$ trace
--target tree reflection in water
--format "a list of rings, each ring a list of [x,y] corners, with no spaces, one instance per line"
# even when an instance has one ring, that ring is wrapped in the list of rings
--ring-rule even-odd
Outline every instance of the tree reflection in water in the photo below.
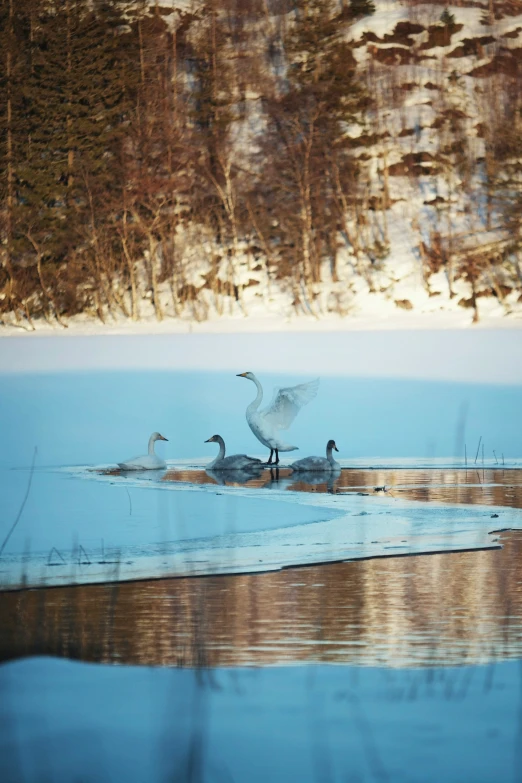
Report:
[[[394,666],[472,663],[522,656],[522,580],[519,565],[522,554],[522,532],[503,535],[504,549],[366,560],[286,570],[261,574],[185,578],[63,588],[52,588],[0,594],[0,609],[3,619],[0,634],[0,659],[39,654],[54,655],[98,661],[156,665],[206,666],[258,665],[295,662],[334,662]]]

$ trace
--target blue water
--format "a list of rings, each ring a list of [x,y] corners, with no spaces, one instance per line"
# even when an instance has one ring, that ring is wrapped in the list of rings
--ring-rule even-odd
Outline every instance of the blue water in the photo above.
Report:
[[[34,472],[30,492],[19,521],[5,546],[4,554],[49,552],[52,547],[68,550],[80,544],[87,549],[145,546],[151,544],[180,542],[232,533],[242,533],[303,524],[329,519],[336,515],[334,511],[309,508],[271,500],[269,505],[256,503],[254,499],[231,493],[222,493],[216,485],[213,491],[167,491],[161,489],[160,474],[155,476],[156,488],[144,488],[133,486],[130,473],[128,489],[125,475],[114,479],[86,480],[84,471],[81,477],[66,472],[41,469]],[[2,518],[1,533],[9,529],[9,521],[15,520],[27,487],[29,472],[25,470],[0,470],[0,484],[3,488]]]
[[[215,670],[172,670],[88,665],[50,659],[36,659],[0,666],[0,779],[5,783],[64,782],[147,781],[247,781],[251,783],[338,781],[393,781],[397,783],[486,783],[519,781],[522,773],[522,671],[520,661],[454,668],[394,669],[329,666]]]
[[[135,487],[121,477],[88,482],[59,468],[113,464],[146,451],[149,434],[157,429],[170,440],[156,445],[158,453],[170,460],[213,459],[216,445],[203,442],[217,432],[225,437],[228,452],[268,456],[249,429],[243,412],[256,391],[252,383],[229,373],[162,371],[105,371],[0,375],[0,492],[3,500],[0,515],[0,545],[3,556],[39,553],[46,559],[52,548],[71,552],[76,562],[76,547],[103,552],[105,548],[145,547],[234,533],[266,531],[332,519],[336,513],[275,502],[269,505],[233,493],[163,492],[159,478],[156,488]],[[318,397],[302,409],[288,433],[288,440],[300,446],[299,456],[322,453],[327,438],[336,438],[340,458],[348,461],[379,453],[380,459],[415,458],[419,463],[439,457],[462,459],[465,443],[471,460],[480,436],[489,462],[494,452],[509,465],[519,454],[522,441],[522,387],[426,381],[354,378],[328,375],[322,378]],[[269,402],[273,387],[303,380],[264,372],[261,377]],[[10,529],[19,512],[29,481],[28,466],[35,455],[35,468],[29,495],[19,522],[11,534]],[[287,543],[287,562],[299,562],[298,558]],[[452,545],[448,540],[439,543],[442,549]]]
[[[38,450],[38,465],[108,464],[145,452],[149,434],[158,429],[170,442],[157,444],[158,453],[169,459],[188,459],[215,455],[215,446],[203,442],[216,432],[224,437],[229,453],[268,454],[249,430],[243,412],[255,393],[254,385],[229,373],[147,372],[112,372],[0,375],[0,430],[2,434],[1,467],[29,466],[35,446]],[[504,454],[506,460],[519,456],[522,439],[522,387],[426,381],[354,378],[323,376],[318,396],[300,412],[287,434],[289,442],[300,447],[297,456],[322,453],[329,437],[336,439],[341,459],[377,455],[384,457],[463,457],[466,443],[468,456],[474,454],[481,435],[487,459]],[[266,373],[261,376],[269,403],[273,386],[300,382],[304,379]]]
[[[250,782],[367,781],[484,783],[522,779],[521,661],[454,668],[396,669],[329,666],[199,671],[156,670],[84,665],[38,659],[0,666],[0,779],[2,783],[42,781],[246,781]],[[116,370],[108,366],[104,371],[0,374],[0,541],[4,540],[17,515],[26,490],[35,446],[36,466],[27,503],[8,543],[10,553],[51,545],[53,541],[90,546],[117,546],[123,525],[126,542],[174,541],[230,531],[248,531],[303,524],[322,518],[320,510],[274,501],[269,512],[250,498],[232,493],[169,491],[80,478],[73,473],[47,469],[108,464],[145,452],[149,433],[159,429],[170,441],[157,447],[164,458],[186,460],[215,456],[215,447],[203,442],[214,433],[224,435],[229,451],[266,455],[247,427],[243,414],[255,388],[232,372]],[[382,458],[462,458],[465,444],[472,457],[481,436],[487,458],[504,455],[506,462],[520,456],[522,437],[522,386],[377,377],[378,353],[367,353],[373,377],[325,374],[317,398],[301,411],[287,438],[300,447],[298,456],[321,453],[328,438],[334,437],[344,460],[379,454]],[[314,355],[324,343],[315,338],[306,375],[259,372],[269,402],[273,385],[290,385],[316,376]],[[359,516],[355,524],[367,530],[368,517]],[[337,339],[340,364],[345,362]],[[177,622],[171,614],[161,621]],[[399,359],[402,344],[394,345]]]

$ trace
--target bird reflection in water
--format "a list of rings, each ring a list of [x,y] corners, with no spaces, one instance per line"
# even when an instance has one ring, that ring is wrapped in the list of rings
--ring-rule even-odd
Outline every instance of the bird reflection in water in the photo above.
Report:
[[[336,491],[336,480],[340,477],[340,472],[304,471],[289,474],[287,469],[280,470],[278,466],[273,466],[265,473],[271,477],[262,484],[263,488],[274,489],[287,489],[291,491],[315,491],[314,486],[333,495]]]
[[[280,469],[278,465],[273,464],[269,469],[264,471],[262,487],[264,489],[288,489],[293,481],[287,468]]]
[[[214,470],[210,468],[205,469],[205,473],[219,485],[244,485],[255,480],[259,480],[263,470],[261,466],[252,466],[248,469],[242,469],[240,468],[224,470]]]
[[[161,480],[169,482],[186,481],[197,484],[214,483],[221,485],[247,485],[251,488],[298,491],[302,492],[313,491],[336,493],[338,489],[337,485],[340,474],[335,472],[330,474],[319,471],[302,471],[297,474],[292,474],[288,467],[271,466],[268,470],[263,464],[245,469],[215,470],[209,467],[203,470],[171,470],[161,475]],[[145,478],[152,478],[148,474]]]
[[[289,483],[289,489],[298,489],[298,485],[303,484],[313,487],[321,487],[326,485],[326,491],[331,494],[336,494],[336,483],[340,476],[340,471],[336,472],[304,471],[301,471],[297,474],[294,474]]]
[[[162,481],[167,473],[167,469],[145,469],[143,470],[131,470],[133,471],[121,470],[113,471],[104,473],[104,475],[115,475],[119,476],[123,479],[134,481],[142,481],[144,480],[154,482]]]

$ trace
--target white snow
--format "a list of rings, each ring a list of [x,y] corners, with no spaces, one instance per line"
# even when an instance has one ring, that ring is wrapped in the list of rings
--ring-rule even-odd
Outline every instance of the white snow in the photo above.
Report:
[[[522,15],[497,20],[492,28],[481,23],[485,8],[423,4],[411,6],[392,0],[376,0],[376,14],[362,18],[349,27],[349,37],[358,41],[366,31],[382,37],[392,32],[398,22],[407,20],[427,26],[438,24],[446,7],[463,29],[453,33],[450,46],[430,49],[422,62],[384,67],[376,63],[374,77],[381,88],[383,104],[375,117],[369,112],[366,128],[349,128],[352,136],[388,131],[390,136],[370,146],[361,147],[353,153],[366,156],[370,195],[382,192],[384,152],[389,166],[399,161],[407,152],[428,152],[437,157],[445,143],[440,129],[431,126],[448,109],[458,109],[466,115],[461,121],[475,165],[475,178],[466,190],[450,160],[444,173],[430,174],[430,166],[421,162],[427,176],[417,177],[389,176],[392,205],[385,215],[390,229],[385,242],[387,255],[380,261],[379,270],[370,268],[374,291],[354,268],[354,256],[339,235],[338,280],[334,281],[325,261],[321,282],[313,286],[314,301],[295,302],[290,281],[269,279],[264,254],[251,250],[249,241],[240,239],[230,262],[227,252],[233,249],[218,245],[210,231],[198,226],[178,227],[175,241],[186,284],[194,287],[195,300],[174,306],[168,281],[158,287],[165,320],[158,324],[144,275],[140,283],[140,321],[136,323],[120,314],[106,314],[106,324],[99,322],[92,313],[69,318],[67,333],[81,334],[217,332],[247,331],[462,328],[471,326],[473,311],[463,306],[471,295],[469,284],[459,278],[453,286],[456,295],[451,299],[444,271],[424,283],[418,245],[422,239],[429,243],[430,230],[451,231],[456,247],[465,248],[471,236],[485,243],[483,206],[475,200],[484,190],[478,159],[484,154],[484,140],[477,136],[477,124],[485,120],[482,93],[486,81],[465,75],[480,63],[478,56],[447,57],[464,39],[493,34],[497,43],[485,47],[485,63],[500,40],[502,46],[519,46],[518,39],[502,39],[503,34],[522,26]],[[522,326],[522,304],[517,290],[502,303],[492,296],[480,297],[478,308],[483,326]],[[236,161],[252,155],[263,121],[257,93],[250,91],[245,120],[234,125]],[[211,291],[205,280],[215,258],[223,258],[218,279],[246,286],[238,299]],[[383,214],[370,212],[366,241],[371,245],[383,232]],[[12,316],[5,316],[0,336],[24,334],[29,327],[25,321],[16,324]],[[37,334],[57,334],[64,330],[57,324],[53,327],[41,319],[35,322]],[[267,9],[267,16],[249,23],[272,27],[278,18]],[[362,64],[371,57],[367,46],[356,47],[354,54]],[[446,204],[435,208],[424,203],[438,194],[448,199]],[[426,36],[426,32],[414,35],[416,52]],[[186,8],[186,3],[173,0],[168,6]],[[379,48],[397,47],[401,44],[378,43]],[[424,89],[427,82],[437,85],[438,90]],[[413,135],[398,136],[403,129],[414,131]],[[399,309],[406,300],[409,312]],[[460,77],[449,81],[452,70]],[[164,18],[173,22],[177,13]],[[251,162],[242,167],[247,173]],[[399,90],[406,83],[409,91]],[[431,297],[428,286],[437,294]]]

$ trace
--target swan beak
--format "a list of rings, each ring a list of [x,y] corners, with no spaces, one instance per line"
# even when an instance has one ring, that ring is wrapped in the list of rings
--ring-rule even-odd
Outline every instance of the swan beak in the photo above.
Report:
[[[339,452],[339,450],[335,444],[334,443],[334,448],[336,452]]]
[[[161,435],[160,435],[158,439],[158,440],[167,441],[168,443],[168,439]]]
[[[212,437],[204,441],[205,443],[212,442],[213,442],[213,438]]]
[[[236,377],[246,377],[247,373],[245,371],[244,373],[238,374],[237,373]]]

